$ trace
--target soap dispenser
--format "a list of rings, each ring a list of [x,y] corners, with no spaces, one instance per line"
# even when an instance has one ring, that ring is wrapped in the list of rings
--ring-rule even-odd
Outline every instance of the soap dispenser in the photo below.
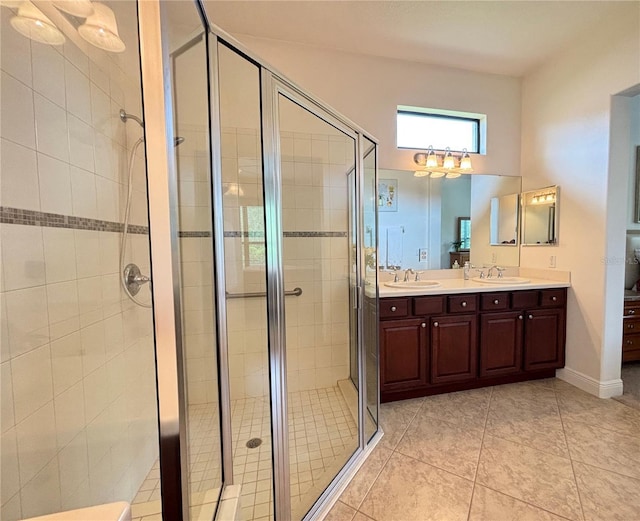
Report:
[[[458,264],[458,260],[455,260],[452,266],[453,269],[459,269],[460,267],[459,262]]]

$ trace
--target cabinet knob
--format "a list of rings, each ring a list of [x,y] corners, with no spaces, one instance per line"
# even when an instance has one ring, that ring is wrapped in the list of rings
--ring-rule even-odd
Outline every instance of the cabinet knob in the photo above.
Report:
[[[468,302],[464,301],[461,303],[461,306],[464,307],[462,308],[467,307],[467,303]]]
[[[435,327],[439,327],[439,323],[438,322],[434,322],[433,325]]]
[[[634,343],[630,340],[627,340],[626,343],[627,345],[631,345]]]
[[[397,307],[395,306],[393,306],[390,308],[391,312],[395,312],[397,309]]]
[[[557,298],[556,296],[552,296],[551,299],[551,300],[555,302],[556,300],[557,302]]]
[[[523,316],[521,315],[519,315],[518,318],[519,320],[523,320]]]
[[[529,314],[528,317],[529,319],[533,319],[533,315],[531,314]]]
[[[629,311],[628,309],[628,314],[632,315],[635,314],[635,310],[631,309]]]
[[[634,329],[634,324],[628,324],[628,329]]]
[[[427,324],[423,322],[422,324],[421,322],[421,327],[424,328],[428,327],[427,326]],[[437,323],[436,324],[437,326]]]
[[[496,298],[493,302],[494,305],[498,305],[499,304],[499,300],[497,299]]]

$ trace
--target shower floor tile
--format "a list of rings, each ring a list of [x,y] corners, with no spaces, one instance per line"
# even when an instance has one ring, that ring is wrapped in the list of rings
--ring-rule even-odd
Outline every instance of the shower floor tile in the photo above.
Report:
[[[357,444],[357,427],[339,387],[334,387],[289,393],[289,442],[292,510],[300,518],[354,451]],[[242,519],[246,521],[260,521],[273,519],[273,495],[271,461],[271,422],[268,396],[231,401],[233,450],[234,482],[242,484],[241,503]],[[203,493],[219,485],[213,477],[220,475],[220,462],[218,428],[218,411],[208,404],[189,406],[189,435],[191,462],[189,479],[192,495],[203,497]],[[134,521],[136,520],[135,512],[146,503],[160,498],[159,466],[156,462],[133,501]],[[247,442],[256,437],[263,442],[256,448],[247,447]]]

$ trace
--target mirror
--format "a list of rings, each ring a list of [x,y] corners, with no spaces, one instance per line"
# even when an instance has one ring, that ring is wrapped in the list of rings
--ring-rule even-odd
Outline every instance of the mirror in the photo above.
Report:
[[[559,189],[556,185],[536,190],[528,191],[522,193],[522,242],[523,246],[552,246],[557,245],[558,238],[557,209],[559,194]]]
[[[490,215],[490,244],[494,246],[518,246],[518,224],[519,194],[515,193],[491,198]]]
[[[519,248],[507,248],[491,245],[491,199],[521,193],[521,177],[478,174],[467,174],[455,179],[423,177],[414,177],[413,171],[389,170],[379,169],[379,179],[398,181],[394,210],[379,212],[379,264],[385,268],[395,266],[418,270],[451,268],[455,261],[462,266],[467,259],[473,264],[479,265],[492,263],[507,266],[519,266]]]

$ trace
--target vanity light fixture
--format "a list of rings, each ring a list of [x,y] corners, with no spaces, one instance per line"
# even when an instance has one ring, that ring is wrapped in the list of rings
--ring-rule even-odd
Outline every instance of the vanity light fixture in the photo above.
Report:
[[[432,146],[429,146],[426,153],[422,152],[414,154],[414,162],[422,168],[414,172],[414,177],[424,177],[429,175],[433,178],[439,178],[445,176],[450,179],[459,177],[463,173],[468,173],[472,172],[471,159],[466,148],[462,150],[459,159],[452,152],[449,147],[447,147],[441,161]]]
[[[62,45],[65,41],[65,37],[52,21],[33,4],[28,0],[21,3],[17,15],[11,18],[10,23],[13,28],[26,37],[44,44],[55,45]]]
[[[125,51],[125,45],[119,36],[115,15],[111,9],[102,3],[93,2],[94,13],[86,19],[85,23],[78,28],[80,36],[93,45],[106,51],[119,53]]]
[[[550,204],[555,202],[555,194],[552,192],[542,192],[544,193],[539,193],[532,196],[531,200],[531,204]]]

